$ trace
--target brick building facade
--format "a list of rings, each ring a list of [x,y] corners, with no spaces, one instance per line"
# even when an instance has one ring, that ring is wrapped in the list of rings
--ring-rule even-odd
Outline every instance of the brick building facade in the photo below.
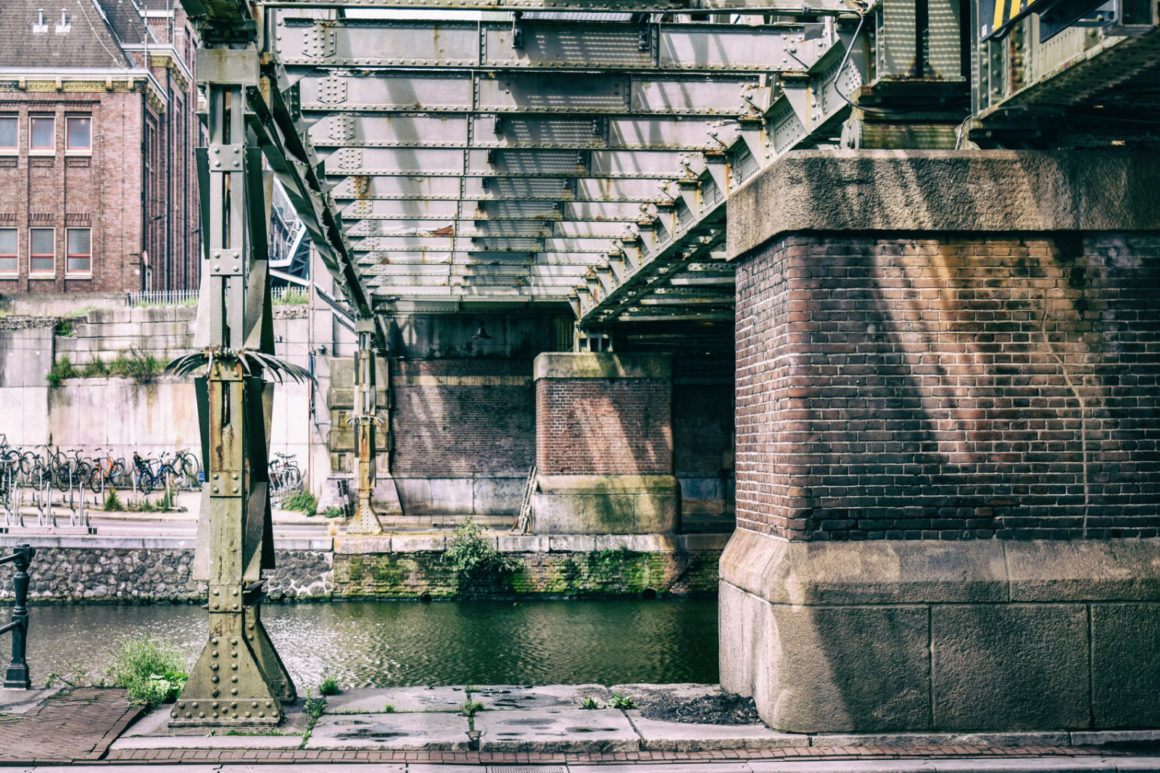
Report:
[[[99,293],[193,288],[197,286],[199,234],[196,215],[196,179],[193,157],[199,134],[192,66],[196,42],[192,28],[180,5],[156,0],[87,0],[50,18],[33,0],[13,0],[0,7],[0,214],[0,295],[27,293]]]

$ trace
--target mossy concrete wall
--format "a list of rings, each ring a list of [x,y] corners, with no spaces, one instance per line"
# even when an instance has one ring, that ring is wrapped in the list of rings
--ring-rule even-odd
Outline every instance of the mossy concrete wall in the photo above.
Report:
[[[441,534],[277,540],[275,569],[267,573],[267,591],[271,600],[392,599],[534,596],[561,597],[617,597],[714,595],[718,584],[717,565],[726,540],[724,535],[690,535],[679,537],[487,536],[488,545],[510,559],[513,570],[500,576],[464,585],[444,557],[447,541]],[[119,538],[7,536],[0,536],[0,553],[20,542],[30,542],[37,550],[31,568],[30,599],[37,602],[205,602],[206,583],[192,579],[194,540],[185,538]],[[0,600],[12,599],[12,582],[0,575]]]
[[[477,596],[617,597],[666,596],[711,596],[717,592],[718,568],[723,536],[627,539],[611,537],[501,537],[500,554],[506,557],[512,568],[472,582],[461,582],[454,568],[443,560],[441,537],[425,545],[414,538],[401,538],[409,544],[375,544],[374,538],[337,540],[334,564],[334,597],[402,599]]]

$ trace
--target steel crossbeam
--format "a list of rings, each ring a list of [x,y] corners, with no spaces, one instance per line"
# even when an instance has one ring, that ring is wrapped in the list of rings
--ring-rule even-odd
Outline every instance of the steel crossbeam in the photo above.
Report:
[[[538,71],[582,70],[606,72],[727,74],[734,73],[803,72],[826,50],[816,22],[753,26],[728,24],[654,23],[647,21],[573,23],[551,20],[522,19],[517,23],[492,21],[340,19],[324,20],[279,16],[276,29],[276,53],[287,68],[312,67],[387,68],[398,70],[441,68],[469,68],[490,78],[509,71]]]
[[[464,149],[560,149],[573,151],[626,150],[713,151],[731,139],[738,131],[735,116],[696,117],[588,115],[581,117],[502,114],[484,111],[477,114],[462,111],[435,115],[402,112],[393,114],[317,113],[306,116],[319,118],[309,128],[311,142],[320,149],[345,148]]]
[[[261,0],[254,3],[265,8],[354,9],[368,8],[413,9],[422,10],[550,12],[685,13],[725,12],[740,14],[772,14],[791,17],[847,12],[848,8],[843,3],[830,0],[699,0],[684,2],[678,0],[391,0],[387,2],[380,0]],[[236,3],[246,0],[182,0],[188,6],[223,7],[226,13],[237,8]]]

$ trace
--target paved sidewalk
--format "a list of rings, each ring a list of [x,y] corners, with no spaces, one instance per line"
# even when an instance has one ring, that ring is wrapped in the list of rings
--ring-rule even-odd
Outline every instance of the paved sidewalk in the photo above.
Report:
[[[354,690],[329,698],[325,712],[313,720],[303,712],[301,702],[288,710],[287,722],[275,731],[167,727],[171,706],[144,717],[128,706],[122,690],[84,688],[52,694],[0,696],[0,765],[32,770],[203,773],[257,773],[279,769],[298,771],[355,771],[362,773],[834,773],[841,771],[873,773],[987,773],[1113,771],[1120,773],[1160,772],[1160,732],[855,736],[825,736],[776,733],[760,725],[714,725],[676,722],[655,717],[664,700],[707,703],[724,694],[718,687],[702,685],[621,685],[619,695],[639,697],[646,709],[611,708],[612,690],[598,685],[557,685],[541,687],[445,687]]]

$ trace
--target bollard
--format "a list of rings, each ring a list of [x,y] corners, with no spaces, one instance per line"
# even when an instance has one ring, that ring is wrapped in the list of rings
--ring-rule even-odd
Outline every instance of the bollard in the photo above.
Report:
[[[10,623],[0,628],[0,633],[12,631],[12,659],[8,667],[4,684],[4,688],[32,689],[30,673],[26,660],[26,641],[29,619],[27,604],[27,596],[30,579],[28,569],[36,550],[28,544],[21,544],[16,546],[14,553],[1,559],[0,563],[15,562],[16,572],[14,579],[15,602]]]

